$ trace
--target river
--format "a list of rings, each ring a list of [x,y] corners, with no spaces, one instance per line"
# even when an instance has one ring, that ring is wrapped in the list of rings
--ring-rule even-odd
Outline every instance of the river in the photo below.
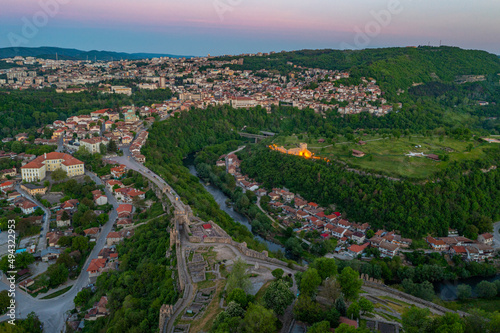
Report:
[[[200,181],[208,192],[210,193],[218,204],[220,208],[228,214],[232,219],[248,228],[254,235],[256,239],[263,243],[265,243],[270,251],[276,251],[280,250],[284,253],[286,253],[286,249],[281,245],[267,240],[258,235],[252,231],[252,227],[247,217],[246,216],[235,211],[233,207],[228,206],[226,202],[229,198],[219,189],[211,184],[207,185],[200,180]],[[198,177],[196,169],[192,161],[185,160],[185,166],[189,168],[190,173],[195,176]]]
[[[472,295],[473,297],[477,296],[475,289],[477,285],[482,281],[487,281],[492,282],[496,280],[500,280],[500,274],[492,277],[487,278],[479,277],[474,277],[466,279],[462,279],[454,281],[447,281],[439,282],[434,284],[435,291],[437,295],[441,300],[448,301],[452,301],[457,300],[458,292],[458,285],[465,284],[471,286],[472,290]]]

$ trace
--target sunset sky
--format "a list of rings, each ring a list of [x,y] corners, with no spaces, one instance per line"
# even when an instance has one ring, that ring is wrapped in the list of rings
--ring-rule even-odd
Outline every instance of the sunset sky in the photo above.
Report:
[[[166,53],[183,55],[232,54],[302,49],[335,48],[333,49],[439,44],[458,46],[463,48],[482,49],[500,55],[500,19],[500,0],[467,1],[463,0],[307,0],[184,0],[180,1],[158,0],[3,0],[0,15],[0,47],[19,46],[33,47],[50,46],[130,52]]]

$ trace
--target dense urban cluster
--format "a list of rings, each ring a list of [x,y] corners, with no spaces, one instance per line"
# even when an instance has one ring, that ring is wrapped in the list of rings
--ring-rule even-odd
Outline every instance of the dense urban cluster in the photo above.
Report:
[[[335,109],[342,114],[352,114],[367,112],[378,115],[384,115],[393,110],[393,104],[388,104],[375,80],[362,78],[359,84],[349,84],[349,72],[308,68],[288,63],[293,72],[285,76],[274,70],[233,70],[227,66],[235,64],[243,64],[243,58],[226,62],[209,57],[190,59],[155,58],[151,60],[135,61],[117,61],[92,63],[88,61],[46,60],[33,58],[16,57],[5,61],[22,66],[26,65],[35,66],[36,70],[31,70],[27,67],[17,67],[0,71],[0,75],[5,74],[7,79],[0,79],[0,85],[15,89],[41,88],[55,85],[59,93],[78,93],[88,89],[85,85],[98,83],[99,92],[131,95],[134,89],[152,90],[170,88],[177,96],[166,102],[160,107],[173,111],[186,111],[192,107],[204,108],[210,105],[230,105],[236,108],[244,108],[260,106],[270,111],[272,105],[288,105],[302,109],[310,108],[318,112]],[[130,86],[116,85],[105,83],[114,80],[134,80]],[[270,54],[258,54],[254,56],[266,57]]]

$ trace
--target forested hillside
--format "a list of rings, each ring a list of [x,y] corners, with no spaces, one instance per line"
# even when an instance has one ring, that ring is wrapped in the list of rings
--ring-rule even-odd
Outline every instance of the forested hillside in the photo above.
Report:
[[[395,182],[384,179],[358,175],[335,164],[326,164],[271,152],[265,147],[252,153],[249,158],[244,160],[243,170],[269,187],[282,185],[300,193],[310,200],[314,200],[324,205],[337,204],[349,217],[361,222],[370,222],[373,226],[400,230],[406,235],[414,237],[421,236],[429,232],[441,235],[446,233],[449,227],[457,228],[471,237],[478,232],[484,232],[491,229],[492,218],[499,219],[500,204],[496,198],[500,193],[499,170],[483,173],[479,169],[488,167],[500,160],[499,149],[492,149],[485,160],[465,163],[454,163],[447,169],[434,177],[425,185],[415,184],[409,181]],[[206,146],[239,138],[236,132],[246,125],[246,131],[271,130],[281,134],[308,131],[314,135],[330,135],[334,137],[336,133],[348,131],[352,134],[353,128],[386,128],[372,131],[390,132],[407,122],[409,128],[421,129],[424,133],[431,132],[425,128],[432,128],[433,120],[424,118],[419,121],[412,121],[411,113],[406,119],[399,113],[389,117],[372,117],[368,115],[349,118],[324,118],[311,111],[303,111],[287,108],[277,109],[269,115],[264,109],[236,110],[229,107],[218,107],[205,110],[192,110],[168,121],[154,124],[151,130],[148,142],[143,151],[150,167],[163,175],[186,200],[200,210],[204,209],[207,217],[215,216],[214,208],[202,208],[206,206],[213,206],[209,196],[194,177],[190,176],[186,168],[181,165],[183,157],[200,150]],[[466,140],[470,139],[470,132],[450,129],[444,133]],[[233,228],[226,218],[221,218],[223,225]],[[438,117],[434,121],[442,124]]]
[[[312,68],[349,71],[353,77],[373,77],[378,81],[382,89],[394,98],[398,89],[407,90],[415,83],[435,81],[454,82],[458,75],[492,75],[500,72],[500,61],[499,57],[484,51],[470,50],[442,46],[444,47],[393,48],[354,50],[304,50],[272,54],[268,56],[254,57],[244,57],[244,65],[231,65],[235,69],[242,69],[257,70],[262,69],[277,70],[284,74],[297,70],[294,65]],[[225,57],[220,60],[228,60],[236,59],[240,57]]]
[[[266,188],[279,187],[283,186],[301,194],[308,200],[316,201],[323,206],[336,203],[338,210],[345,212],[348,217],[359,222],[369,222],[373,227],[399,230],[406,236],[416,238],[430,233],[441,236],[446,236],[449,228],[455,228],[469,237],[477,237],[477,233],[488,232],[492,230],[492,217],[495,221],[500,219],[500,203],[496,199],[500,194],[500,172],[496,170],[485,173],[465,163],[455,164],[425,184],[414,184],[408,181],[400,182],[360,175],[345,170],[343,166],[305,159],[272,151],[264,148],[252,150],[250,157],[243,160],[242,167],[243,172],[263,183]],[[493,159],[500,159],[500,149],[496,149]],[[462,174],[465,170],[473,170],[466,175]]]

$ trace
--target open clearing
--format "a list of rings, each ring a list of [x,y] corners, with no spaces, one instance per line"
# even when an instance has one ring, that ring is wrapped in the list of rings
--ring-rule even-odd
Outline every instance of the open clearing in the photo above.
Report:
[[[273,143],[279,146],[283,146],[287,149],[298,147],[299,143],[304,142],[308,144],[308,149],[318,156],[325,157],[331,160],[338,160],[346,162],[351,167],[366,171],[384,174],[397,177],[420,178],[425,178],[447,167],[450,162],[462,160],[477,160],[485,157],[485,151],[495,144],[481,143],[473,140],[462,141],[447,137],[433,137],[413,136],[396,139],[379,136],[360,136],[360,140],[366,142],[365,146],[350,142],[344,137],[339,137],[335,143],[318,143],[317,139],[310,138],[303,134],[300,140],[299,136],[275,137]],[[449,161],[435,161],[425,157],[411,157],[406,155],[412,153],[417,153],[441,155],[449,155]],[[351,153],[353,149],[364,152],[366,156],[359,158],[353,157]],[[467,151],[470,144],[473,149]]]

